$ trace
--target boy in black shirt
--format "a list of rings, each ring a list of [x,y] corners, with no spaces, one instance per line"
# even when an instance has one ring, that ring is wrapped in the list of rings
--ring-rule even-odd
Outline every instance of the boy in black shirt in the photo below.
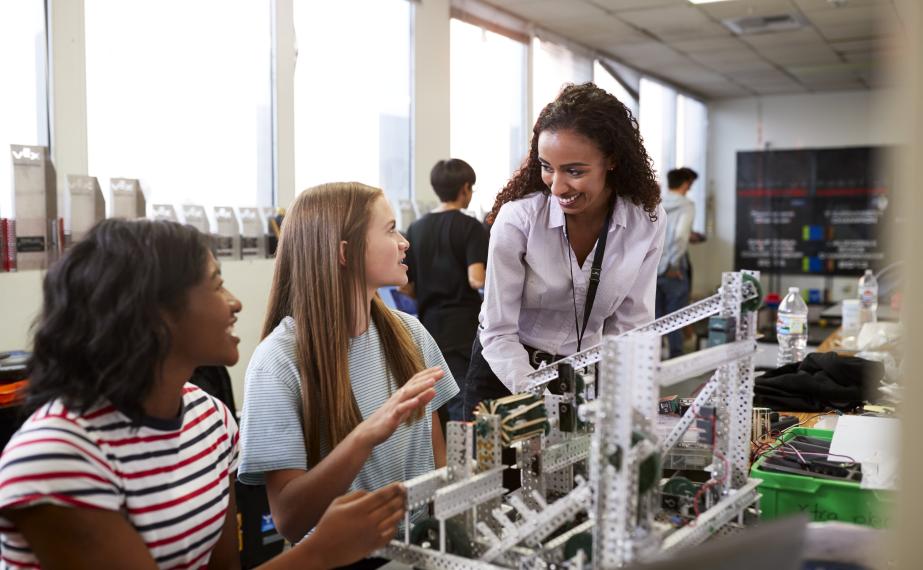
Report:
[[[440,160],[431,170],[431,184],[442,202],[438,208],[413,223],[407,231],[407,238],[411,245],[405,262],[409,267],[408,275],[409,281],[402,291],[416,297],[420,321],[437,342],[456,381],[461,386],[466,376],[472,345],[476,335],[481,299],[478,290],[484,287],[489,236],[487,230],[478,220],[461,212],[470,203],[476,178],[473,168],[461,159]],[[449,420],[462,420],[461,400],[457,396],[447,404]]]

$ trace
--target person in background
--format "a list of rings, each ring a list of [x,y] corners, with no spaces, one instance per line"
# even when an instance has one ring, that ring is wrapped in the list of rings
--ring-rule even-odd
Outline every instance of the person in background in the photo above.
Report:
[[[238,460],[238,429],[232,412],[216,399],[187,381],[198,366],[230,366],[238,362],[238,339],[233,330],[241,304],[224,286],[219,266],[210,251],[209,238],[192,227],[165,221],[107,219],[97,225],[45,275],[43,307],[37,323],[26,406],[32,413],[8,444],[0,460],[0,536],[3,568],[134,569],[177,568],[235,569],[240,567],[234,481]],[[330,568],[354,562],[390,541],[403,514],[403,490],[397,484],[373,493],[356,492],[330,502],[313,535],[260,568]]]
[[[619,334],[653,320],[656,276],[665,226],[660,193],[633,115],[617,98],[591,83],[567,86],[541,111],[534,128],[527,160],[498,195],[487,222],[493,221],[490,237],[484,302],[480,315],[480,331],[474,347],[465,384],[464,411],[468,418],[479,401],[501,397],[517,391],[517,383],[542,363],[559,359],[600,343],[603,334]]]
[[[658,267],[656,314],[658,318],[685,307],[689,301],[691,272],[689,264],[688,249],[695,212],[695,205],[686,195],[699,175],[691,169],[684,167],[669,171],[667,176],[669,189],[663,200],[663,205],[667,215],[666,234],[664,245],[664,252]],[[683,332],[678,330],[667,334],[670,358],[683,355]]]
[[[411,246],[407,254],[408,284],[401,290],[417,299],[419,319],[436,341],[454,377],[461,385],[467,372],[473,342],[476,335],[481,301],[479,290],[484,286],[489,235],[482,223],[462,212],[471,202],[476,176],[472,166],[460,159],[440,160],[431,171],[431,185],[442,203],[435,210],[411,224],[406,235]],[[463,420],[461,396],[456,396],[447,404],[448,420]]]
[[[376,293],[379,287],[406,285],[405,255],[409,244],[396,229],[395,215],[382,190],[357,183],[329,183],[303,191],[288,210],[282,229],[262,339],[247,366],[241,428],[242,451],[239,478],[243,484],[265,484],[272,516],[281,535],[294,543],[307,538],[330,502],[348,490],[372,491],[396,481],[408,480],[445,465],[445,443],[436,411],[459,391],[436,343],[416,318],[388,308]],[[385,562],[372,558],[359,563],[361,567],[374,567]],[[426,514],[419,507],[409,514],[414,523]]]

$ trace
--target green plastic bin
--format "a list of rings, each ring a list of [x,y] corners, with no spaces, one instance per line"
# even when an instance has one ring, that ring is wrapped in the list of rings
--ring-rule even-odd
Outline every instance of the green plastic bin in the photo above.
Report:
[[[890,508],[893,502],[894,492],[862,489],[857,482],[842,481],[759,470],[765,458],[760,458],[751,469],[751,477],[764,481],[758,489],[761,494],[760,505],[763,519],[772,519],[794,514],[806,514],[815,522],[840,521],[881,528],[889,526]],[[788,431],[782,438],[784,442],[799,435],[832,440],[833,432],[829,430],[802,428],[795,428]]]

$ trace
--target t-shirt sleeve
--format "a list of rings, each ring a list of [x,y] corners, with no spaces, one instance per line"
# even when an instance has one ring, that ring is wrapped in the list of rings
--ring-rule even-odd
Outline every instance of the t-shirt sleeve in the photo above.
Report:
[[[223,415],[223,421],[230,445],[230,450],[228,468],[228,473],[232,473],[238,469],[240,461],[239,448],[239,427],[233,415],[227,407],[221,402],[216,400],[216,403],[221,407]]]
[[[486,264],[489,239],[489,235],[485,227],[478,221],[472,218],[469,223],[465,242],[466,246],[466,262],[468,266],[478,263],[482,263]]]
[[[255,485],[264,484],[266,472],[287,469],[308,469],[301,414],[301,399],[297,386],[298,378],[291,378],[292,372],[281,366],[268,366],[257,361],[256,355],[245,373],[245,396],[240,429],[240,459],[237,476],[242,483]]]
[[[0,460],[0,510],[17,509],[45,505],[115,511],[120,509],[123,495],[121,481],[105,454],[80,426],[64,418],[46,418],[38,421],[29,420],[13,437],[5,449]],[[0,519],[6,525],[8,521]]]

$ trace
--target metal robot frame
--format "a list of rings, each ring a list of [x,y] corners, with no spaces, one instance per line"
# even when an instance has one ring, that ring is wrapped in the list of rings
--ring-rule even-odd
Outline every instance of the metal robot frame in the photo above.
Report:
[[[754,368],[752,357],[756,350],[756,312],[761,296],[758,271],[724,272],[719,293],[632,331],[604,338],[603,343],[539,369],[517,382],[517,402],[510,413],[480,413],[474,422],[449,422],[446,435],[447,466],[405,482],[408,512],[404,533],[377,555],[427,569],[566,568],[617,568],[633,562],[670,556],[676,551],[702,542],[731,525],[742,525],[744,512],[758,501],[758,480],[748,479]],[[660,508],[660,460],[676,445],[707,403],[714,408],[714,451],[705,510],[690,524],[666,534],[653,520]],[[723,319],[726,343],[673,359],[660,361],[660,336],[714,315]],[[659,389],[712,370],[716,370],[672,432],[661,440],[655,434]],[[501,453],[503,445],[516,447],[523,489],[503,496]],[[411,510],[431,506],[430,548],[411,543]],[[567,542],[583,532],[592,534],[592,557],[583,550],[565,555]],[[535,400],[543,402],[549,427],[546,434],[530,428],[535,422],[525,415],[536,408]],[[596,392],[576,371],[599,363]],[[581,514],[586,520],[559,534],[553,534]],[[648,483],[653,465],[657,483]],[[574,473],[582,463],[584,476]]]

